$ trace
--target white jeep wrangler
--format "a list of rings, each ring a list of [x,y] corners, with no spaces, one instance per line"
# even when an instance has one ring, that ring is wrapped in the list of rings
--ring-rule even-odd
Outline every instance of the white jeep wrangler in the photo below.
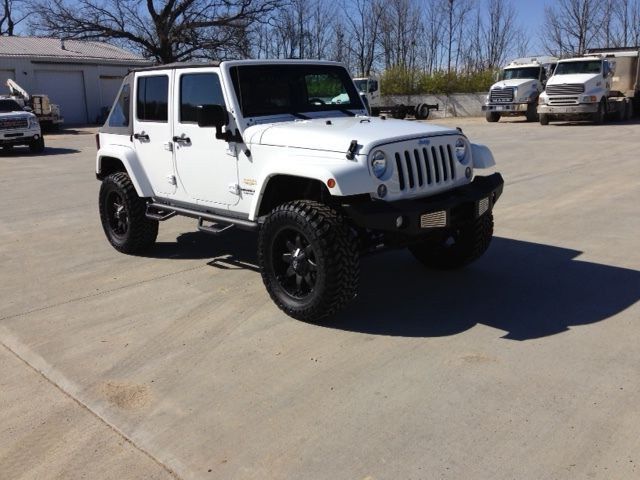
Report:
[[[125,79],[107,121],[98,134],[97,178],[102,181],[99,197],[100,218],[108,240],[118,251],[137,254],[152,246],[158,233],[158,223],[179,214],[197,219],[199,230],[218,235],[231,228],[258,231],[258,259],[264,284],[275,303],[290,316],[310,321],[334,314],[357,294],[360,255],[385,248],[408,247],[418,260],[430,267],[445,269],[464,266],[481,256],[489,246],[493,230],[492,208],[502,192],[503,180],[499,173],[473,178],[474,169],[494,166],[494,160],[488,148],[470,143],[461,131],[422,123],[370,117],[346,69],[339,63],[315,61],[246,61],[205,64],[173,64],[132,71]],[[348,100],[335,105],[331,100],[339,96]]]
[[[44,151],[45,145],[38,119],[33,113],[26,110],[12,98],[0,97],[0,147],[5,151],[9,151],[15,146],[23,145],[28,146],[33,153],[40,153]]]

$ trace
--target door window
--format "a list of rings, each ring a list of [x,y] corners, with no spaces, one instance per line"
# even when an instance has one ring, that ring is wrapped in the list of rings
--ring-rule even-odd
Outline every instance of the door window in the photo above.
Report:
[[[180,123],[197,123],[197,107],[200,105],[223,105],[225,104],[219,79],[217,74],[213,73],[198,73],[196,74],[185,74],[181,76],[180,83],[180,114],[179,119]]]
[[[138,78],[137,89],[137,118],[142,121],[159,122],[168,122],[168,78],[165,74],[157,76],[146,76]]]

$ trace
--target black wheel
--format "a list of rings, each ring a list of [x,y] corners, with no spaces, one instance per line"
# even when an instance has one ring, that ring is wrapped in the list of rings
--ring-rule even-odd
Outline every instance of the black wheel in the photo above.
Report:
[[[597,112],[593,113],[593,122],[596,124],[601,125],[605,123],[606,111],[606,104],[604,100],[603,100],[599,103]]]
[[[544,126],[549,124],[549,115],[547,114],[540,114],[539,117],[539,122],[541,123],[539,124]]]
[[[99,195],[99,209],[102,225],[108,240],[115,249],[123,253],[135,254],[143,251],[153,245],[157,237],[158,231],[158,222],[146,217],[146,202],[138,196],[128,175],[122,171],[107,176],[102,183]]]
[[[359,257],[355,241],[343,218],[331,208],[318,202],[301,200],[283,204],[275,208],[267,217],[260,230],[258,252],[262,278],[266,288],[276,305],[286,313],[294,318],[307,321],[314,321],[334,314],[356,296],[359,277]]]
[[[537,112],[537,106],[535,103],[531,103],[527,105],[526,116],[526,121],[529,122],[535,122],[539,120]]]
[[[398,104],[393,107],[392,112],[392,117],[395,119],[405,119],[407,115],[407,107],[403,104]]]
[[[490,245],[493,234],[493,213],[486,213],[468,225],[453,231],[449,231],[439,236],[409,248],[415,257],[427,267],[444,270],[461,268],[473,262],[483,255]]]
[[[425,104],[419,104],[416,108],[416,116],[415,114],[416,119],[420,120],[424,120],[428,119],[428,118],[430,111],[427,105]]]
[[[44,152],[45,148],[45,144],[44,137],[41,136],[38,140],[32,141],[29,145],[30,151],[33,153],[40,153]]]
[[[500,113],[489,111],[491,112],[487,112],[485,117],[487,122],[494,123],[499,121],[501,116]]]

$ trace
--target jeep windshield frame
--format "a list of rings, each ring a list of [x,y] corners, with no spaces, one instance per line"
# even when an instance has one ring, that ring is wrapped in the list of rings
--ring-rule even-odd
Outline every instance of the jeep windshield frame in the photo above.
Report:
[[[303,113],[328,112],[338,111],[345,115],[353,116],[352,110],[360,111],[366,110],[350,76],[344,67],[339,65],[315,64],[258,64],[254,65],[235,65],[230,68],[230,75],[241,112],[244,118],[253,117],[288,115],[299,116]]]
[[[25,110],[14,100],[10,99],[0,99],[0,113],[20,112]]]

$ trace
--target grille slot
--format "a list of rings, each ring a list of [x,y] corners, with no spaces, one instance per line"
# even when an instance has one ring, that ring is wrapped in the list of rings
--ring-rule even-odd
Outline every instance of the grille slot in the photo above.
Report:
[[[512,102],[514,97],[514,87],[506,87],[504,88],[497,88],[491,89],[490,94],[490,102],[501,103],[505,103]]]
[[[548,103],[552,105],[575,105],[579,103],[578,98],[579,97],[550,97]]]
[[[394,153],[398,184],[401,191],[410,190],[420,190],[431,186],[436,187],[452,181],[456,178],[455,168],[457,164],[454,160],[453,145],[443,144],[420,148],[416,148],[398,151]]]
[[[4,119],[0,119],[0,129],[4,129],[6,130],[26,128],[28,127],[28,122],[27,118],[6,118]]]
[[[549,95],[571,95],[580,94],[584,93],[585,88],[584,84],[565,84],[561,85],[548,85],[546,88],[546,93]]]

